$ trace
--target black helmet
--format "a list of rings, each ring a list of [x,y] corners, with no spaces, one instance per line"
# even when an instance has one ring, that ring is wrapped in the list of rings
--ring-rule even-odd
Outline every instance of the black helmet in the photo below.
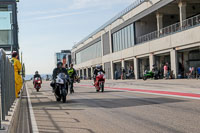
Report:
[[[57,65],[58,68],[63,66],[63,63],[62,62],[58,62]]]
[[[36,70],[35,74],[39,74],[38,70],[37,72]]]

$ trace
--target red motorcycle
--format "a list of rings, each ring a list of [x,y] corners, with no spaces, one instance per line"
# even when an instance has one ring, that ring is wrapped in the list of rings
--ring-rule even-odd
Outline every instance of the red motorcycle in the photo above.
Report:
[[[41,78],[37,77],[34,79],[34,87],[38,93],[40,89],[41,88],[41,84],[42,84]]]
[[[97,76],[96,75],[96,80],[94,85],[96,89],[96,92],[99,92],[101,89],[101,92],[104,92],[105,76],[103,72],[99,72]]]

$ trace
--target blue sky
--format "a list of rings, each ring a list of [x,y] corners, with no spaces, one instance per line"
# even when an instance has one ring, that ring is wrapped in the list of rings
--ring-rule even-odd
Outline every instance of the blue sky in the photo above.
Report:
[[[37,70],[43,74],[52,73],[52,71],[55,66],[54,53],[64,49],[71,49],[74,43],[78,42],[95,30],[129,5],[135,0],[22,0],[18,3],[18,7],[19,15],[18,13],[19,33],[19,39],[20,49],[23,53],[24,61],[26,65],[26,74],[33,74]]]

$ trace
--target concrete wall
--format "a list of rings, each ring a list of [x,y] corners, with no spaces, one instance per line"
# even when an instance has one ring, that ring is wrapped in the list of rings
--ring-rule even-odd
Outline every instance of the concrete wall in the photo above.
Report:
[[[180,32],[161,38],[147,42],[142,44],[136,45],[130,48],[120,51],[95,59],[91,60],[87,62],[82,63],[75,66],[77,68],[81,68],[91,66],[93,66],[97,64],[102,64],[106,62],[115,61],[132,57],[137,57],[139,58],[144,55],[145,56],[149,56],[149,53],[155,53],[160,51],[164,51],[168,49],[171,49],[176,48],[177,50],[184,46],[194,46],[189,44],[195,44],[200,46],[200,35],[199,37],[200,26],[197,26],[197,27],[189,29],[185,31]]]

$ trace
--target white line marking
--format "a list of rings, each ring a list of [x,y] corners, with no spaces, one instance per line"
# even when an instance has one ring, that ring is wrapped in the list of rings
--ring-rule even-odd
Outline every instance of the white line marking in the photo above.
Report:
[[[31,121],[32,129],[33,133],[39,133],[37,125],[35,118],[35,117],[32,106],[29,93],[27,88],[27,84],[26,86],[27,95],[28,101],[28,102],[30,113]]]

